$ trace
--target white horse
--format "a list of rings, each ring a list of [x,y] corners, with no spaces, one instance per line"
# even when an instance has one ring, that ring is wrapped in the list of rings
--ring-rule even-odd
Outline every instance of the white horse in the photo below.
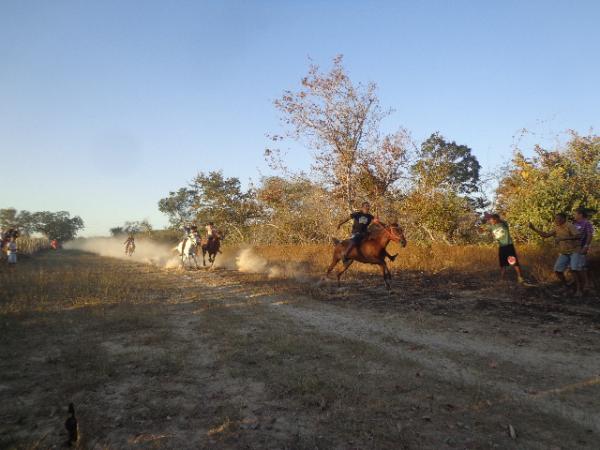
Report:
[[[190,235],[185,239],[178,244],[176,248],[181,258],[181,265],[184,269],[187,260],[191,268],[191,261],[193,261],[196,269],[200,269],[196,257],[197,249],[201,242],[199,235]]]

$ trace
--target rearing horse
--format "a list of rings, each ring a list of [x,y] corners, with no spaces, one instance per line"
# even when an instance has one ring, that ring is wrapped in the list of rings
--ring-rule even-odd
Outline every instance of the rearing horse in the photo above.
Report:
[[[343,261],[343,266],[337,273],[338,287],[340,284],[340,279],[342,275],[350,266],[355,261],[370,264],[376,264],[381,268],[385,285],[389,291],[391,288],[389,281],[392,277],[384,259],[387,255],[386,248],[390,241],[399,242],[404,248],[407,243],[402,228],[395,222],[389,225],[380,224],[380,228],[372,231],[356,246],[350,252],[345,263]],[[334,249],[332,262],[328,268],[327,273],[328,276],[343,257],[345,250],[348,246],[349,240],[340,241],[334,238]]]

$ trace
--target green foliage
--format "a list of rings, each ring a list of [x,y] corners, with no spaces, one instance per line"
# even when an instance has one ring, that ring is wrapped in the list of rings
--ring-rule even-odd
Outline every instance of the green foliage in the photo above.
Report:
[[[37,212],[32,215],[34,222],[35,222],[34,231],[42,233],[49,239],[56,239],[62,242],[72,240],[77,235],[78,231],[84,228],[83,220],[78,216],[70,217],[70,213],[65,211],[53,212],[43,211],[45,212]]]
[[[417,155],[418,161],[412,166],[412,171],[421,189],[429,190],[434,189],[441,189],[461,193],[472,193],[478,190],[480,164],[470,148],[465,145],[459,145],[453,141],[448,143],[439,133],[435,133],[422,143]]]
[[[232,177],[224,177],[222,171],[212,171],[207,174],[199,173],[192,181],[189,186],[170,193],[169,197],[159,200],[159,210],[168,215],[173,227],[178,227],[189,222],[194,222],[199,225],[213,221],[218,227],[226,229],[231,228],[239,237],[244,238],[244,228],[250,225],[260,214],[255,198],[255,192],[251,189],[244,191],[238,178]]]
[[[121,226],[115,227],[109,229],[111,236],[116,237],[124,235],[125,233],[124,227]]]
[[[126,221],[123,227],[123,231],[128,234],[140,234],[138,233],[146,234],[150,234],[152,231],[152,227],[148,220],[146,219],[139,221]]]
[[[168,197],[161,199],[158,204],[158,209],[167,215],[172,226],[176,228],[182,227],[184,223],[191,221],[194,216],[193,210],[194,190],[185,187],[175,191],[171,191]]]
[[[442,241],[449,243],[464,242],[472,242],[476,239],[475,226],[477,215],[468,199],[451,190],[429,190],[415,189],[408,195],[398,202],[398,208],[405,220],[407,233],[413,240]]]
[[[14,208],[7,208],[3,209],[0,209],[0,229],[14,228],[18,228],[22,235],[29,235],[34,231],[35,225],[35,219],[32,213],[25,210],[18,211]]]
[[[191,191],[193,192],[192,209],[197,223],[205,223],[212,221],[218,226],[231,227],[241,233],[240,229],[250,224],[253,219],[258,216],[259,212],[255,200],[254,193],[251,189],[243,192],[239,179],[234,177],[228,178],[223,176],[222,171],[212,171],[207,174],[199,173],[191,183]]]
[[[574,209],[581,206],[600,211],[600,137],[594,135],[584,136],[572,133],[571,138],[563,148],[552,151],[536,146],[534,157],[526,158],[520,153],[516,153],[497,189],[497,208],[514,227],[513,235],[519,239],[538,238],[526,226],[529,221],[540,228],[545,228],[557,212],[571,213]],[[597,216],[592,219],[596,226],[600,226],[600,220]]]
[[[482,203],[477,195],[479,190],[479,176],[480,164],[469,147],[445,140],[440,134],[435,133],[422,143],[415,162],[410,169],[413,177],[407,193],[398,204],[398,208],[407,219],[409,235],[420,240],[455,242],[471,241],[475,238],[474,227],[477,220],[476,209]]]
[[[84,228],[83,220],[79,216],[70,217],[70,213],[65,211],[53,212],[45,211],[32,213],[24,210],[18,211],[12,207],[5,209],[0,209],[0,228],[4,229],[9,228],[17,228],[21,234],[26,236],[32,233],[37,232],[44,234],[49,239],[57,239],[61,241],[71,240],[76,236],[78,231]]]
[[[127,234],[142,234],[149,235],[153,232],[153,228],[147,219],[139,221],[126,221],[124,225],[111,228],[110,232],[112,236],[119,236]]]

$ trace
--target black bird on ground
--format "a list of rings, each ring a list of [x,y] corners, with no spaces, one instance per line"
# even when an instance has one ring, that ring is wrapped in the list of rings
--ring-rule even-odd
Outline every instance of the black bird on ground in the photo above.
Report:
[[[78,424],[77,420],[75,416],[75,411],[74,404],[70,403],[68,408],[69,416],[65,422],[65,427],[67,431],[68,435],[67,446],[70,446],[78,441]]]

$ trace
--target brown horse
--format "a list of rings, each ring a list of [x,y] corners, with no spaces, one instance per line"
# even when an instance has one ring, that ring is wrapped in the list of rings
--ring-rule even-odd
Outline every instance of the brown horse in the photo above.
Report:
[[[385,285],[390,290],[391,273],[386,265],[385,258],[388,254],[386,248],[390,241],[399,242],[404,248],[406,245],[406,240],[402,228],[395,222],[389,225],[381,223],[379,228],[372,231],[363,239],[359,245],[354,247],[348,256],[348,261],[343,263],[343,267],[337,272],[338,285],[340,285],[340,279],[342,275],[350,266],[355,261],[370,264],[375,264],[381,267],[382,272]],[[343,257],[345,250],[348,246],[349,240],[340,241],[334,238],[334,249],[332,262],[328,268],[327,273],[328,276]]]
[[[209,262],[211,267],[213,266],[217,255],[220,251],[220,247],[223,236],[218,234],[214,236],[212,240],[203,240],[201,245],[203,260],[203,266],[206,266],[205,255],[208,254]]]

